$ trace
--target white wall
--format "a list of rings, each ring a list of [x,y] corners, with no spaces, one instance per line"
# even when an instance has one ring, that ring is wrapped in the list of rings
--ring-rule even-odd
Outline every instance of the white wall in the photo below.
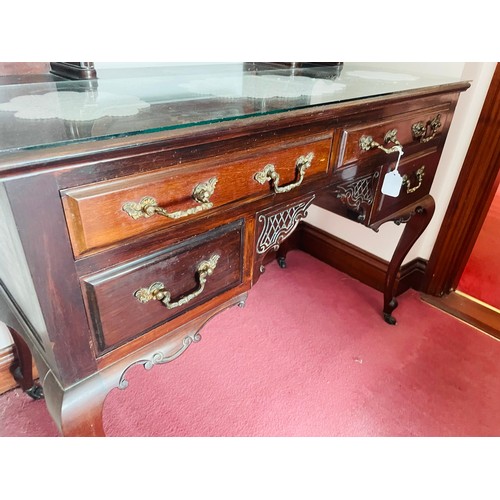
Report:
[[[461,95],[431,192],[437,203],[435,215],[429,226],[407,257],[405,262],[418,257],[428,259],[436,239],[478,119],[486,93],[494,71],[496,63],[457,63],[366,63],[384,69],[401,72],[414,72],[437,75],[473,81],[471,88]],[[307,219],[309,223],[372,253],[385,260],[389,261],[404,227],[388,223],[381,227],[378,233],[363,226],[326,211],[318,207],[311,206]],[[0,349],[12,343],[11,337],[5,325],[0,322]]]
[[[0,322],[0,349],[1,349],[12,344],[12,339],[10,334],[5,324]]]

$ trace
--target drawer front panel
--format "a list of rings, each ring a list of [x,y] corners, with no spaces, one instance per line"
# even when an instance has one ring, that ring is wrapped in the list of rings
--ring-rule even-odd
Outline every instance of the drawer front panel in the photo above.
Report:
[[[430,153],[413,156],[405,161],[401,161],[398,170],[403,178],[403,184],[399,196],[395,197],[388,196],[383,194],[379,191],[375,201],[370,223],[376,222],[399,210],[417,201],[424,196],[429,194],[431,187],[440,158],[440,152],[436,150]],[[381,174],[380,185],[382,185],[385,173],[393,169],[396,164],[393,163],[388,166],[383,168]]]
[[[76,257],[97,251],[133,237],[138,236],[191,219],[208,215],[217,208],[238,200],[251,199],[272,195],[276,187],[307,184],[311,180],[327,174],[332,136],[307,138],[307,142],[262,153],[244,160],[213,163],[186,165],[163,171],[129,177],[114,181],[108,181],[63,191],[62,198],[72,245]],[[269,164],[279,176],[279,181],[270,179]],[[300,166],[307,163],[301,180]],[[260,182],[255,176],[260,172]]]
[[[391,139],[391,132],[396,130],[395,136],[403,148],[412,145],[426,144],[433,146],[440,142],[444,132],[448,131],[450,114],[447,107],[441,107],[421,111],[410,115],[404,115],[394,119],[381,122],[374,122],[344,129],[342,136],[337,169],[356,161],[363,161],[378,154],[384,155],[381,149],[370,141],[372,140],[389,150],[396,144],[392,141],[385,142],[385,138]],[[391,153],[389,157],[393,158],[398,153]]]
[[[243,220],[239,220],[142,259],[106,271],[83,279],[82,286],[89,317],[92,319],[98,354],[102,354],[132,339],[209,300],[217,295],[242,283],[243,277],[243,255],[242,251],[244,226]]]

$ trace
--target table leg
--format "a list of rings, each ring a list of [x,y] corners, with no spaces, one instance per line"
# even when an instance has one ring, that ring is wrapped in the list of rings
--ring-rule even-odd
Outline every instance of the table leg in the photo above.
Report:
[[[392,219],[396,224],[405,223],[405,228],[401,236],[389,265],[386,277],[384,289],[384,302],[383,313],[384,319],[388,324],[395,325],[397,320],[391,314],[398,305],[397,301],[395,297],[396,291],[395,287],[397,274],[404,259],[414,244],[428,225],[433,215],[435,208],[435,203],[433,197],[428,195],[419,202],[419,204],[406,214],[401,215],[396,219]]]
[[[48,372],[44,380],[45,399],[48,411],[58,427],[60,434],[65,437],[101,437],[105,436],[102,418],[104,403],[107,395],[116,384],[116,380],[108,380],[99,374],[95,374],[71,387],[66,389],[61,388],[52,372]]]
[[[15,361],[11,369],[11,373],[24,392],[34,399],[42,399],[44,396],[42,387],[35,382],[33,376],[33,359],[29,347],[21,336],[12,328],[8,327],[13,339],[17,356]]]
[[[286,260],[286,256],[288,252],[289,248],[289,240],[285,240],[280,246],[276,254],[276,257],[278,264],[280,268],[284,269],[287,267]]]

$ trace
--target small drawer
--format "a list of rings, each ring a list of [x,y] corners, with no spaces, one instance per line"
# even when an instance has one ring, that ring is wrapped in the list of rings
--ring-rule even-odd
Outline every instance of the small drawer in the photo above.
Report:
[[[389,150],[395,145],[395,139],[401,144],[404,151],[407,146],[416,146],[420,144],[427,144],[434,147],[440,140],[449,127],[449,120],[450,114],[447,107],[440,107],[420,111],[415,113],[402,115],[388,120],[362,124],[344,129],[342,135],[339,155],[336,168],[341,168],[354,162],[363,161],[379,154],[386,154],[378,145]],[[391,160],[398,153],[390,153]]]
[[[243,253],[244,223],[242,219],[171,247],[125,265],[119,265],[107,270],[82,279],[82,287],[89,319],[92,318],[92,327],[96,342],[97,355],[100,355],[161,325],[243,282]]]
[[[413,156],[401,162],[398,168],[399,173],[403,176],[403,184],[399,196],[395,197],[388,196],[383,194],[379,191],[374,202],[370,223],[376,222],[396,212],[417,201],[429,193],[432,185],[440,157],[440,152],[434,149],[432,153],[424,154]],[[392,163],[382,169],[379,185],[382,185],[385,174],[393,169],[396,164]]]
[[[70,237],[75,257],[91,253],[129,239],[189,220],[208,215],[219,207],[244,199],[253,199],[291,190],[316,178],[327,175],[332,134],[323,134],[280,147],[275,150],[261,149],[254,154],[250,151],[245,152],[246,159],[209,161],[198,162],[148,173],[65,190],[61,194]]]

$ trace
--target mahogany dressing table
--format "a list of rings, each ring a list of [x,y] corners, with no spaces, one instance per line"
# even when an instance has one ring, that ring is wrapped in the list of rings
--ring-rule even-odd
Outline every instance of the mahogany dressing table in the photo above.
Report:
[[[394,325],[395,279],[401,263],[432,217],[435,202],[429,193],[460,92],[470,84],[405,74],[398,76],[354,66],[329,79],[327,69],[305,77],[292,72],[253,71],[236,64],[174,67],[152,70],[104,71],[94,80],[0,85],[0,320],[10,327],[19,355],[18,379],[32,397],[45,397],[48,410],[64,436],[103,436],[102,409],[106,394],[115,387],[126,388],[126,371],[136,363],[148,368],[175,359],[200,338],[199,331],[211,317],[228,306],[243,304],[250,289],[263,273],[266,256],[275,251],[283,268],[286,256],[281,245],[314,204],[376,230],[388,220],[406,225],[387,271],[383,302],[383,318]],[[398,193],[384,194],[382,187],[387,174],[393,175],[397,163]],[[34,356],[40,383],[34,385],[30,357]]]

